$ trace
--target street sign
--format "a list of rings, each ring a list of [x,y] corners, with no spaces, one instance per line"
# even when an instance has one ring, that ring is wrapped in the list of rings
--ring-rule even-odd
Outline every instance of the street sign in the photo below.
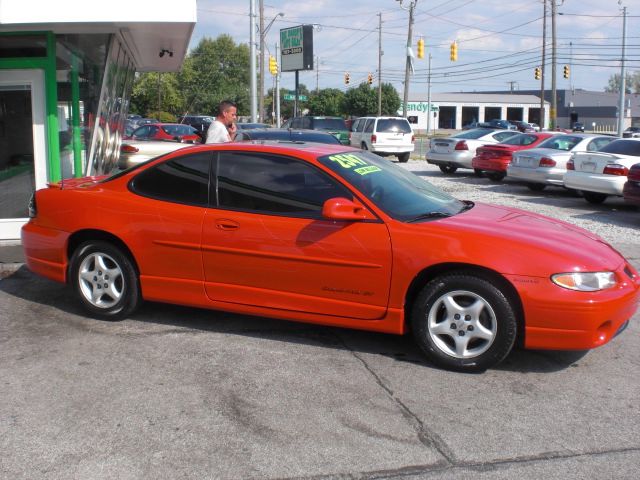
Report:
[[[284,94],[283,97],[284,100],[291,100],[291,101],[295,100],[295,94]],[[301,101],[307,101],[308,99],[309,98],[305,95],[299,95],[298,98]]]

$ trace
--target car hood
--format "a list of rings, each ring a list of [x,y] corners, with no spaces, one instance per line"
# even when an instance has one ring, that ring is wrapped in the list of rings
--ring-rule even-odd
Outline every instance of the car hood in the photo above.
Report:
[[[438,228],[449,230],[448,234],[459,240],[461,251],[472,252],[474,257],[480,260],[484,257],[484,264],[501,265],[502,273],[521,274],[525,271],[542,276],[550,274],[544,266],[552,265],[563,271],[573,271],[616,270],[625,261],[621,254],[598,236],[572,224],[515,208],[478,203],[471,209],[458,215],[433,222],[426,222],[421,225],[428,229],[430,224],[438,223]]]

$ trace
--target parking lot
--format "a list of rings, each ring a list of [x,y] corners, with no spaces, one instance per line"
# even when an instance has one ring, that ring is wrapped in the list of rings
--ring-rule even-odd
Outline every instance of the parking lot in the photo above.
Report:
[[[606,346],[590,352],[515,351],[496,369],[472,375],[442,371],[427,363],[409,338],[323,327],[152,303],[145,304],[134,316],[117,324],[88,318],[67,287],[36,277],[23,267],[0,282],[0,367],[2,382],[0,398],[0,479],[140,479],[144,478],[243,479],[413,479],[610,478],[635,479],[640,458],[640,381],[634,367],[640,366],[640,315],[635,315],[628,329]],[[405,167],[460,198],[515,206],[568,221],[602,235],[640,268],[640,212],[614,198],[597,207],[558,187],[535,193],[507,179],[497,184],[463,170],[446,177],[436,167],[414,157]]]

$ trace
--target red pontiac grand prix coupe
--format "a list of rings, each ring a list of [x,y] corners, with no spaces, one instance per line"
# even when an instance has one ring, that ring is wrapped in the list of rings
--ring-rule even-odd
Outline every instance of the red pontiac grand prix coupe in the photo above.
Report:
[[[511,208],[457,200],[410,172],[371,153],[337,145],[274,143],[232,143],[186,147],[109,176],[65,180],[35,192],[30,207],[30,220],[21,230],[28,268],[41,275],[71,285],[84,307],[94,316],[115,320],[130,316],[143,300],[178,304],[327,325],[399,334],[410,332],[430,360],[441,367],[463,371],[480,371],[498,364],[517,344],[536,349],[591,349],[605,344],[624,328],[636,310],[640,288],[638,273],[615,249],[594,234],[567,223]]]
[[[472,159],[472,165],[476,173],[483,173],[490,179],[494,181],[500,181],[506,176],[507,166],[511,163],[513,152],[536,147],[543,141],[553,135],[553,133],[544,132],[542,133],[523,133],[508,138],[500,143],[485,145],[478,148],[476,152],[476,156]]]

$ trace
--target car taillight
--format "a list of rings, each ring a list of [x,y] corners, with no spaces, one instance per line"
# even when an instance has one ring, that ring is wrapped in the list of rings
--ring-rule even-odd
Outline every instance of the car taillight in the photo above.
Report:
[[[125,144],[121,145],[121,152],[124,153],[136,153],[140,150],[139,149],[131,145],[130,145]]]
[[[540,167],[551,168],[549,167],[554,167],[556,166],[556,162],[552,159],[547,157],[542,157],[540,160],[539,165]]]
[[[628,168],[622,165],[618,164],[609,164],[603,169],[603,174],[609,175],[626,176],[627,176],[629,172]]]
[[[372,143],[376,143],[377,141],[377,136],[374,134],[372,134],[371,137],[371,141]]]
[[[640,182],[640,164],[634,164],[629,171],[628,176],[628,180],[639,182]]]
[[[349,132],[349,140],[351,140],[352,136],[352,132]]]
[[[569,170],[575,170],[575,167],[573,159],[569,159],[566,165],[566,169]]]
[[[455,147],[455,150],[469,150],[467,143],[463,140],[458,142]]]
[[[411,143],[415,143],[415,135],[412,135],[411,142]]]

